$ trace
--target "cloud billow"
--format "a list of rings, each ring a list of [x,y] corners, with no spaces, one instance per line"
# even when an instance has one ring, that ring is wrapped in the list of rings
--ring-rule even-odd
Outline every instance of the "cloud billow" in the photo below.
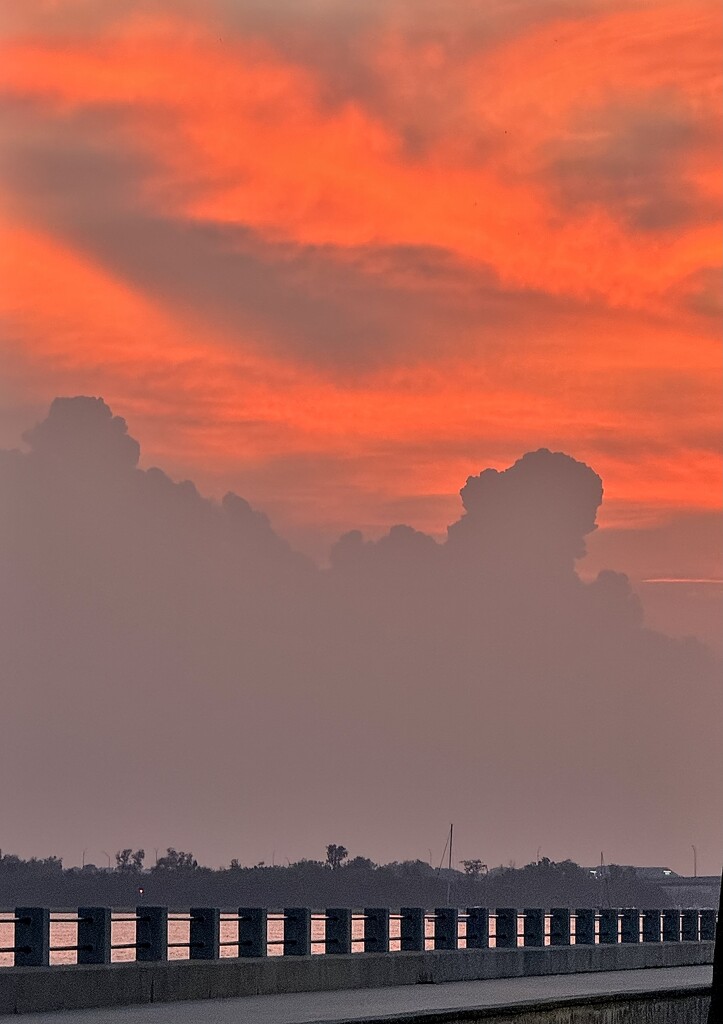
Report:
[[[469,478],[461,492],[464,510],[443,544],[403,524],[375,542],[354,531],[336,542],[328,569],[317,568],[286,545],[263,514],[232,493],[219,504],[202,497],[191,483],[174,484],[160,469],[138,469],[139,446],[101,398],[56,399],[46,419],[25,434],[27,451],[1,453],[0,466],[5,726],[2,772],[25,766],[3,812],[9,845],[69,855],[91,833],[118,845],[184,843],[209,862],[262,856],[268,845],[293,857],[315,852],[317,842],[342,835],[354,849],[382,858],[413,856],[449,818],[489,860],[530,857],[529,844],[585,861],[603,842],[619,860],[668,860],[685,856],[689,835],[713,847],[719,832],[710,810],[719,802],[721,694],[715,661],[705,647],[648,630],[626,576],[607,570],[587,584],[575,572],[602,499],[602,481],[591,468],[560,452],[530,451],[504,472],[489,469]]]

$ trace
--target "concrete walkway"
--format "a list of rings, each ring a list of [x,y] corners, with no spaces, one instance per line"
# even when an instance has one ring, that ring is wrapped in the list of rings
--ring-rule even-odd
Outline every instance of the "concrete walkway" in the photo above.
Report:
[[[711,983],[712,967],[679,967],[439,984],[279,995],[251,996],[238,999],[167,1003],[147,1006],[31,1014],[24,1014],[17,1018],[19,1024],[169,1024],[308,1024],[400,1019],[399,1015],[459,1009],[500,1007],[533,1002],[620,993],[635,993],[669,989],[691,989]]]

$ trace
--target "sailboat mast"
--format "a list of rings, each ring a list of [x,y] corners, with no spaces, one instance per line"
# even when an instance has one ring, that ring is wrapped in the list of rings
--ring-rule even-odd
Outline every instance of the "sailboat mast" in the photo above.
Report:
[[[452,876],[451,874],[452,868],[452,857],[453,833],[454,825],[450,824],[449,842],[448,871],[447,899],[446,902],[448,907],[450,903],[450,896]]]

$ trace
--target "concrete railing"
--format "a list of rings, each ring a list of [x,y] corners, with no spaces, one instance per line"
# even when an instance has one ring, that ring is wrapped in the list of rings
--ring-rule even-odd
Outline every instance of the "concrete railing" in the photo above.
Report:
[[[555,908],[548,912],[538,909],[438,908],[432,912],[410,906],[394,913],[387,908],[368,908],[361,912],[339,907],[316,913],[308,908],[288,908],[278,913],[259,908],[240,908],[232,913],[215,908],[192,908],[186,912],[170,912],[164,907],[141,906],[130,912],[114,912],[108,907],[83,907],[74,912],[53,912],[47,908],[19,908],[0,916],[0,928],[12,929],[13,944],[0,946],[0,953],[12,957],[11,967],[42,967],[58,961],[57,953],[66,964],[74,958],[78,965],[106,965],[119,958],[153,963],[186,956],[191,960],[215,960],[223,957],[258,958],[273,954],[296,957],[319,953],[329,956],[359,952],[378,953],[507,949],[713,942],[716,925],[716,910],[577,909]],[[75,931],[75,942],[50,943],[62,925]],[[113,932],[121,927],[123,941],[113,942]]]
[[[315,992],[491,979],[504,979],[670,967],[695,968],[712,962],[716,914],[711,911],[650,910],[536,909],[437,908],[432,914],[420,908],[403,908],[396,914],[385,908],[369,908],[358,914],[344,908],[315,913],[304,907],[277,912],[247,907],[231,913],[214,908],[195,908],[180,914],[161,907],[139,907],[134,911],[112,912],[107,908],[81,908],[73,912],[51,912],[46,908],[20,908],[0,915],[0,936],[9,929],[15,938],[0,951],[13,964],[0,971],[0,1015],[203,999],[219,999],[252,995]],[[702,988],[699,998],[705,1001],[709,991]],[[698,1020],[691,1013],[680,1020]]]

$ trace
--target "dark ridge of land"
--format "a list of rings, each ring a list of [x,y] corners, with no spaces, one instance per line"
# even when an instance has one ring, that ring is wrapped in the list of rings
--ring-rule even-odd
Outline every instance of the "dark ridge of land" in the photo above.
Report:
[[[134,906],[140,903],[176,907],[193,905],[282,907],[287,906],[336,907],[399,906],[460,906],[569,907],[634,906],[643,909],[677,905],[663,886],[639,877],[634,868],[609,866],[601,878],[571,861],[554,863],[546,859],[520,868],[500,867],[486,872],[479,862],[467,862],[467,871],[438,871],[420,860],[377,865],[362,856],[332,866],[329,862],[305,860],[285,866],[233,866],[216,870],[198,865],[192,855],[172,853],[149,870],[126,863],[111,870],[89,866],[65,869],[58,858],[25,861],[11,855],[0,857],[0,907],[28,905],[71,907],[82,905]]]

